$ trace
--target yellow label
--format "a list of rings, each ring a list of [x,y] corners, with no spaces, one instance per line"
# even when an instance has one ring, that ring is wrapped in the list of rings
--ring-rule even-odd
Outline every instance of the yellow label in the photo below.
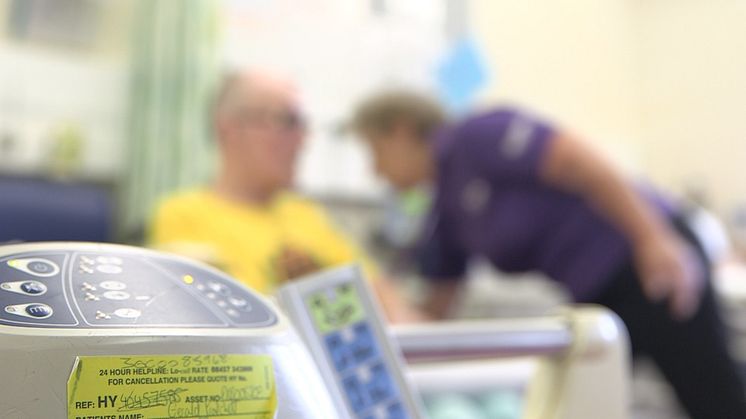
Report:
[[[274,417],[277,405],[276,391],[272,358],[266,355],[219,354],[215,355],[92,356],[78,356],[67,385],[68,409],[68,419],[126,419],[207,418],[235,419],[239,418],[270,419]]]

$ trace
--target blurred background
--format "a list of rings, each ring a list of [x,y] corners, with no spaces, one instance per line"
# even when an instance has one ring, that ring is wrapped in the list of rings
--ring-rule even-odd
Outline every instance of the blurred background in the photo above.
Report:
[[[427,205],[420,196],[395,197],[374,177],[366,150],[341,129],[353,105],[364,95],[384,85],[402,84],[431,90],[444,100],[453,114],[463,114],[488,104],[505,103],[529,108],[584,137],[635,176],[650,179],[708,213],[701,221],[714,237],[724,264],[720,277],[739,277],[721,286],[734,302],[726,308],[738,311],[744,274],[739,261],[746,255],[746,183],[742,173],[746,155],[746,2],[739,0],[374,0],[131,0],[0,0],[0,241],[50,239],[57,238],[142,243],[153,208],[165,194],[208,181],[216,163],[206,114],[217,76],[230,69],[257,67],[289,76],[299,84],[311,126],[297,181],[299,190],[325,204],[340,225],[384,264],[405,277],[411,273],[398,263]],[[539,279],[512,284],[481,280],[498,274],[476,265],[471,303],[463,305],[463,316],[514,314],[544,309],[563,300],[563,292]],[[645,404],[648,384],[640,384],[637,402]],[[38,222],[56,217],[66,221],[52,227]],[[512,287],[508,299],[503,287]]]
[[[207,179],[212,161],[204,110],[216,77],[225,69],[255,65],[288,75],[301,85],[312,124],[312,140],[306,144],[298,182],[301,190],[319,197],[356,204],[375,202],[385,191],[372,175],[366,153],[356,142],[338,141],[344,136],[338,128],[357,99],[381,85],[396,83],[433,88],[459,113],[484,104],[507,103],[528,107],[585,137],[629,169],[681,194],[695,198],[719,215],[735,239],[742,228],[746,191],[740,172],[746,153],[741,137],[745,131],[746,58],[746,5],[739,0],[687,1],[584,0],[512,2],[480,0],[314,1],[264,0],[196,1],[2,0],[0,4],[0,170],[3,176],[64,179],[104,187],[117,204],[112,239],[135,238],[155,200],[167,191]]]

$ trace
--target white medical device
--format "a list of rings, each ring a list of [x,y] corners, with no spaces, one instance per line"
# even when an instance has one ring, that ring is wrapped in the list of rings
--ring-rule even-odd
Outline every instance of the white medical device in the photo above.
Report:
[[[172,418],[330,419],[339,418],[315,363],[289,322],[274,304],[213,268],[178,257],[126,246],[66,243],[42,243],[0,246],[0,376],[4,382],[0,396],[0,416],[4,419],[49,419],[78,418],[135,419]],[[84,391],[95,395],[83,398]]]
[[[414,419],[422,417],[420,401],[409,392],[410,385],[405,379],[401,354],[388,336],[382,321],[380,311],[358,267],[349,266],[311,276],[282,287],[278,295],[281,305],[298,329],[312,354],[319,364],[323,376],[337,403],[337,409],[353,418],[366,419]]]

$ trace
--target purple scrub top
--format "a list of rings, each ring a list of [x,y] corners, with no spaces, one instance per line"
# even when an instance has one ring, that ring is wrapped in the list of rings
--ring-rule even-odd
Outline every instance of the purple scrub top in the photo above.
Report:
[[[590,301],[599,294],[608,280],[630,259],[630,246],[624,236],[580,197],[546,184],[539,178],[539,167],[555,132],[549,124],[522,112],[503,108],[474,116],[442,128],[432,140],[437,154],[437,176],[434,202],[422,237],[421,268],[424,275],[434,281],[463,278],[469,259],[476,256],[486,258],[499,270],[510,273],[538,271],[565,285],[576,301]],[[663,198],[650,188],[639,188],[640,192],[660,211],[668,213],[673,210]]]

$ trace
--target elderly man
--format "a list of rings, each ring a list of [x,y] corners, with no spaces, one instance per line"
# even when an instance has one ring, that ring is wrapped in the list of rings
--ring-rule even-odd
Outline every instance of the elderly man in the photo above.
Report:
[[[297,157],[306,133],[305,122],[299,106],[297,92],[291,82],[268,74],[249,72],[226,76],[217,92],[212,117],[221,163],[217,177],[211,185],[183,192],[167,199],[158,208],[151,230],[151,240],[155,246],[176,250],[193,249],[186,252],[194,256],[194,249],[198,247],[200,256],[219,266],[250,287],[264,293],[270,293],[279,285],[298,276],[322,269],[353,262],[361,262],[369,276],[376,276],[375,269],[362,253],[335,228],[322,209],[312,202],[290,191]],[[385,279],[375,278],[372,282],[389,318],[396,321],[416,318]]]

